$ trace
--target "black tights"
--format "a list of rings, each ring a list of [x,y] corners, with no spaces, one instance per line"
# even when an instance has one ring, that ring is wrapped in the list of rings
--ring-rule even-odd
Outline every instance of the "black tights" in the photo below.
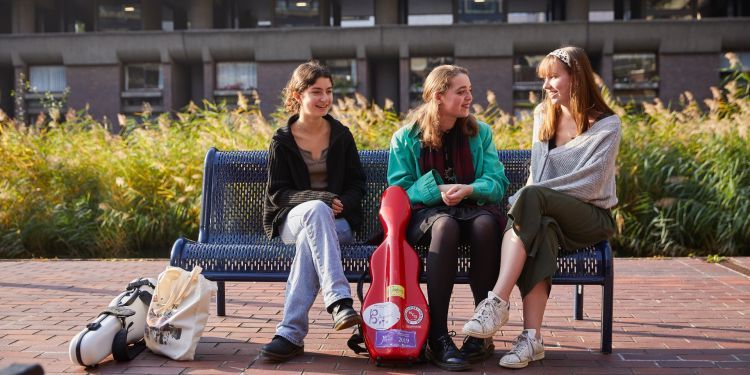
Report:
[[[450,217],[443,217],[436,220],[431,229],[429,252],[427,258],[427,287],[431,321],[430,328],[430,337],[434,339],[448,333],[447,324],[448,310],[457,270],[458,252],[458,246],[462,236],[468,236],[468,241],[471,246],[471,266],[469,276],[472,293],[475,301],[475,305],[485,298],[496,282],[499,271],[500,253],[500,229],[496,219],[489,215],[482,215],[469,222],[460,222]]]

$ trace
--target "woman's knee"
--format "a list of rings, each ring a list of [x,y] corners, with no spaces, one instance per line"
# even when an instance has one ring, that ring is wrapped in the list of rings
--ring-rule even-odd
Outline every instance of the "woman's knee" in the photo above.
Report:
[[[443,235],[448,234],[454,234],[458,235],[460,229],[459,224],[457,220],[451,217],[447,216],[443,216],[435,220],[432,226],[431,231],[433,237],[437,234]]]
[[[324,202],[320,200],[314,200],[303,203],[305,211],[304,216],[305,220],[309,220],[315,217],[329,217],[333,218],[333,212],[331,208]]]
[[[520,189],[519,192],[518,201],[529,199],[538,199],[544,196],[544,192],[547,188],[542,187],[535,185],[529,185]]]
[[[497,220],[493,216],[487,215],[481,215],[472,221],[471,225],[472,231],[472,237],[478,236],[481,237],[497,236],[499,239],[499,233],[500,229]]]
[[[513,228],[509,228],[503,232],[502,239],[504,241],[520,241],[520,237],[517,234]]]

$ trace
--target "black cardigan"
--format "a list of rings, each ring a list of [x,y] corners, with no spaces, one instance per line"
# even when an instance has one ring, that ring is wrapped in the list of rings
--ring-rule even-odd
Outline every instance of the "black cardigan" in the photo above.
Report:
[[[360,162],[358,152],[352,135],[348,128],[329,115],[323,116],[330,123],[330,136],[326,163],[328,187],[326,191],[311,190],[309,172],[291,132],[290,125],[297,121],[299,115],[294,115],[288,121],[287,126],[278,129],[273,137],[269,148],[268,179],[264,203],[263,224],[266,235],[271,238],[279,235],[281,226],[290,210],[297,205],[312,200],[321,200],[330,206],[333,199],[339,197],[345,209],[337,217],[345,218],[353,230],[359,229],[363,220],[361,202],[366,190],[365,174]]]

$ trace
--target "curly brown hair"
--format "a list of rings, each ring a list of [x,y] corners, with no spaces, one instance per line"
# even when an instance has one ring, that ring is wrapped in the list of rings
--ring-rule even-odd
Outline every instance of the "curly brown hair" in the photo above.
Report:
[[[294,71],[282,92],[285,110],[290,114],[298,114],[300,109],[300,104],[298,100],[294,98],[294,93],[300,94],[315,83],[318,79],[322,77],[330,79],[333,86],[333,79],[329,69],[316,60],[311,60],[298,66]]]

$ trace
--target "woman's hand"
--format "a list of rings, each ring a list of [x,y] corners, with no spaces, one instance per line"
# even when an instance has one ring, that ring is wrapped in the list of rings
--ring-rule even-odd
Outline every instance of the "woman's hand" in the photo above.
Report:
[[[441,197],[444,203],[449,206],[453,206],[457,205],[464,199],[470,195],[473,191],[473,187],[469,185],[457,184],[451,184],[449,185],[440,185],[439,188],[441,192]]]
[[[339,198],[333,198],[332,203],[332,209],[335,216],[338,215],[343,212],[344,206],[343,208],[343,204]]]

